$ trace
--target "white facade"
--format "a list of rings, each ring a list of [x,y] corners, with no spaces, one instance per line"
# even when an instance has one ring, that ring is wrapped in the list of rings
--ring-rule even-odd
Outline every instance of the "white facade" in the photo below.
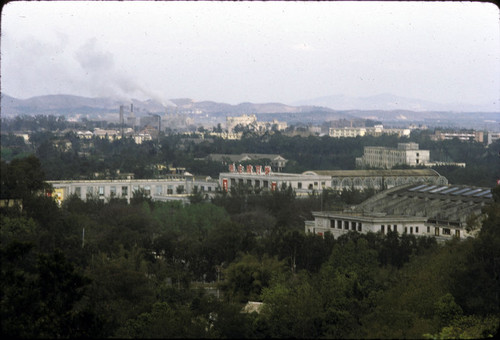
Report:
[[[202,180],[197,180],[191,175],[172,175],[167,178],[161,179],[128,179],[106,180],[88,180],[76,181],[72,180],[52,181],[47,181],[54,189],[54,195],[59,204],[71,195],[75,195],[82,200],[86,200],[89,198],[96,198],[106,200],[113,198],[121,198],[126,199],[128,203],[136,191],[143,190],[145,194],[155,200],[163,201],[174,200],[188,201],[188,196],[192,193],[195,186],[201,191],[208,193],[215,193],[218,187],[218,181],[206,179]]]
[[[472,236],[459,226],[446,226],[427,223],[427,217],[415,216],[388,215],[381,213],[368,213],[328,212],[313,212],[314,221],[306,221],[305,228],[306,233],[313,233],[323,235],[330,233],[336,238],[349,232],[353,231],[365,234],[369,232],[385,234],[390,231],[395,231],[401,234],[411,234],[417,236],[432,236],[442,240],[458,237],[458,238]]]
[[[227,140],[239,140],[242,138],[243,134],[242,132],[235,132],[237,133],[231,132],[210,132],[210,136],[221,138]]]
[[[406,136],[410,136],[411,130],[409,129],[384,129],[382,125],[377,125],[371,128],[357,127],[331,128],[329,130],[329,136],[335,138],[339,138],[344,137],[353,138],[359,136],[371,135],[374,136],[379,136],[383,134],[395,134],[401,137]]]
[[[324,235],[329,232],[336,237],[352,231],[364,233],[371,232],[385,233],[392,231],[420,236],[432,236],[439,240],[447,240],[453,238],[474,237],[478,229],[467,230],[469,226],[469,219],[471,215],[481,219],[485,217],[482,209],[494,199],[490,188],[483,188],[464,186],[421,184],[409,184],[382,191],[359,204],[343,211],[313,212],[314,221],[305,221],[305,231]]]
[[[318,175],[312,172],[305,172],[301,174],[283,173],[277,173],[261,171],[251,169],[247,167],[240,172],[233,172],[221,173],[219,176],[219,183],[222,189],[229,191],[233,186],[244,185],[250,186],[255,189],[272,190],[280,189],[284,185],[291,187],[299,197],[308,195],[314,191],[321,191],[327,188],[331,188],[331,180],[330,176],[326,176]]]
[[[489,145],[496,141],[500,139],[500,133],[496,132],[498,133],[492,132],[488,132],[487,141],[487,145]]]
[[[426,165],[430,159],[430,150],[419,150],[418,143],[398,143],[398,148],[393,148],[370,146],[365,147],[363,156],[360,158],[356,158],[356,165],[359,167],[364,167],[391,168],[396,165],[407,165],[411,166]]]
[[[456,138],[463,141],[471,141],[471,140],[482,143],[484,139],[484,135],[483,131],[462,132],[460,131],[450,132],[446,132],[436,131],[434,135],[431,136],[431,140],[450,140]]]
[[[329,136],[335,138],[348,137],[353,138],[359,136],[364,136],[366,133],[366,128],[355,128],[346,127],[342,128],[330,128],[329,131]]]

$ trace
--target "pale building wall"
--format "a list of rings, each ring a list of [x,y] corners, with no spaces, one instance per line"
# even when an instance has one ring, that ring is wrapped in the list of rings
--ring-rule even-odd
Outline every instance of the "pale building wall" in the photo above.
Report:
[[[460,226],[440,225],[432,224],[426,222],[427,218],[423,217],[385,216],[373,216],[358,214],[358,215],[339,212],[313,212],[315,219],[312,221],[306,221],[305,226],[305,232],[317,234],[324,236],[327,232],[331,234],[336,238],[353,231],[365,234],[370,232],[386,234],[389,231],[396,231],[400,234],[410,234],[419,237],[435,237],[439,240],[451,239],[452,237],[465,238],[473,236]]]

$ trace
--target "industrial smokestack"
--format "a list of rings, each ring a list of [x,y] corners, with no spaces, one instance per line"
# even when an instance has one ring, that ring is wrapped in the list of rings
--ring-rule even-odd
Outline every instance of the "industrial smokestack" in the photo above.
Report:
[[[124,106],[122,105],[120,105],[119,118],[119,122],[122,126],[124,122]]]
[[[133,103],[131,103],[131,111],[133,114]]]
[[[120,126],[121,136],[123,137],[124,119],[124,106],[122,105],[120,105],[119,118],[119,122]]]

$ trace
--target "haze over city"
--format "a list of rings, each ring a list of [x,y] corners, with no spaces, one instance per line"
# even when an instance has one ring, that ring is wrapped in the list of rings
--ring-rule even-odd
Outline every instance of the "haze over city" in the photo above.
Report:
[[[70,94],[83,96],[152,99],[168,105],[168,99],[185,97],[197,100],[210,100],[235,104],[243,102],[279,102],[292,105],[303,100],[338,95],[365,97],[386,93],[444,104],[474,104],[490,111],[500,111],[500,36],[498,7],[490,3],[466,2],[244,2],[165,2],[42,1],[8,3],[2,10],[1,63],[1,92],[20,99],[49,94]]]

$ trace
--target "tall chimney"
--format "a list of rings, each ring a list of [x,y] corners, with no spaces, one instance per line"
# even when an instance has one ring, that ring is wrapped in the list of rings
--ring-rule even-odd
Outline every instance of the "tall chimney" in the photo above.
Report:
[[[124,106],[122,105],[120,105],[119,118],[120,129],[122,137],[123,137],[123,133],[124,119]]]
[[[131,111],[133,114],[133,103],[131,103]]]

